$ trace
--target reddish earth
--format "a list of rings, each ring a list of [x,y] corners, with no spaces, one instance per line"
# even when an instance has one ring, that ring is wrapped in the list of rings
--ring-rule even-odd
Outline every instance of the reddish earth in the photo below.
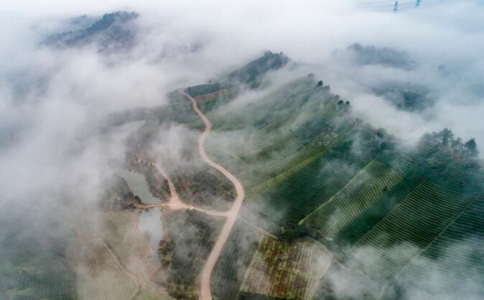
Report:
[[[227,92],[226,88],[215,92],[202,95],[194,97],[193,99],[197,102],[201,101],[214,99],[218,97],[226,94]]]

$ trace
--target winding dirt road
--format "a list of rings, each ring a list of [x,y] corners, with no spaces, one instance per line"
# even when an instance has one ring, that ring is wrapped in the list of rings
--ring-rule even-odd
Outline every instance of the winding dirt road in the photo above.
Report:
[[[141,209],[162,208],[168,208],[172,210],[186,209],[199,211],[209,215],[226,217],[226,220],[219,236],[212,250],[202,271],[199,289],[199,295],[201,300],[212,300],[210,285],[210,280],[211,274],[238,216],[243,200],[245,196],[245,192],[242,185],[234,175],[218,164],[212,161],[206,154],[204,145],[206,139],[212,128],[212,124],[198,107],[196,100],[184,91],[179,89],[180,93],[191,101],[193,109],[205,124],[205,128],[198,140],[199,153],[202,160],[215,169],[219,171],[231,181],[235,188],[237,195],[233,205],[228,211],[222,212],[202,209],[185,203],[179,198],[174,185],[169,177],[163,169],[155,163],[138,158],[137,162],[146,164],[157,169],[168,182],[171,196],[167,203],[149,204],[131,203],[136,207]]]
[[[199,294],[201,300],[212,300],[210,285],[210,280],[211,274],[231,231],[236,220],[245,196],[245,192],[242,185],[237,178],[224,168],[211,160],[206,154],[204,144],[206,139],[212,128],[212,124],[198,107],[196,100],[184,91],[180,90],[179,92],[190,100],[195,111],[205,124],[205,129],[198,140],[198,146],[201,159],[209,165],[219,171],[233,183],[236,190],[237,196],[231,209],[224,213],[227,218],[219,236],[209,256],[202,272],[200,284],[200,290]]]

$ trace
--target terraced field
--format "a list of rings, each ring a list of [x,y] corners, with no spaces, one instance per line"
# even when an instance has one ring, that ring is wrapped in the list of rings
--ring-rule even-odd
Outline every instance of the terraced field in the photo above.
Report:
[[[484,273],[484,264],[482,260],[484,245],[484,198],[480,197],[473,200],[443,232],[435,239],[415,258],[398,274],[398,278],[415,282],[426,283],[433,278],[428,278],[429,266],[434,274],[446,274],[440,279],[442,285],[454,288],[460,288],[456,285],[463,281],[471,283],[482,292],[484,291],[484,277],[479,275]]]
[[[238,131],[235,135],[231,132],[214,132],[208,137],[206,146],[207,152],[211,158],[225,165],[229,168],[235,163],[230,163],[230,160],[235,160],[242,156],[250,156],[250,154],[258,152],[260,148],[271,145],[275,141],[280,138],[286,138],[282,131],[278,131],[282,128],[296,116],[296,112],[292,111],[280,117],[271,123],[263,126],[262,127],[244,131],[244,135],[240,136]],[[254,145],[259,145],[259,147],[254,147]]]
[[[74,273],[69,269],[66,261],[60,260],[56,256],[56,251],[62,251],[62,248],[54,248],[49,251],[39,251],[41,244],[31,238],[26,238],[20,241],[16,240],[15,235],[11,234],[4,236],[6,242],[9,242],[10,248],[4,248],[0,249],[0,279],[0,298],[16,300],[23,299],[73,299],[75,290],[75,280]],[[55,241],[61,243],[64,241]]]
[[[73,248],[71,257],[76,266],[77,278],[77,292],[79,299],[101,299],[132,300],[139,292],[139,284],[137,278],[126,270],[112,251],[102,239],[92,236],[78,238],[77,242],[71,245]]]
[[[109,212],[105,214],[105,228],[103,236],[104,241],[119,260],[129,271],[140,276],[146,273],[144,263],[151,251],[149,242],[145,236],[138,230],[139,218],[139,212],[121,211],[114,212]]]
[[[311,97],[321,97],[321,90],[314,90],[315,84],[312,80],[304,78],[299,78],[288,83],[276,90],[267,93],[263,93],[256,95],[242,107],[244,109],[232,109],[228,111],[224,109],[215,109],[209,112],[207,116],[213,123],[215,131],[232,131],[241,129],[250,125],[254,128],[260,128],[275,121],[284,115],[296,109],[301,108],[301,104],[306,103]],[[316,101],[314,104],[318,104]]]
[[[324,114],[326,116],[336,115],[333,104],[327,99],[332,97],[326,91],[315,89],[314,81],[302,78],[294,81],[273,92],[255,99],[242,109],[229,111],[234,115],[227,117],[227,113],[224,109],[216,110],[207,116],[215,124],[219,119],[231,124],[217,129],[207,141],[207,152],[215,159],[220,162],[224,162],[228,158],[234,158],[261,148],[269,142],[286,137],[293,131],[297,138],[299,130],[304,127],[315,131],[310,135],[316,135]],[[232,137],[230,133],[238,133]],[[300,136],[301,142],[305,143]]]
[[[221,162],[229,169],[243,176],[252,172],[264,165],[268,164],[276,160],[283,159],[295,153],[304,147],[304,146],[295,136],[288,134],[274,140],[271,140],[265,143],[258,149],[251,150],[245,153],[243,153],[233,158],[225,160]],[[246,185],[250,185],[250,182],[247,182]]]
[[[428,182],[423,182],[407,197],[390,212],[386,217],[363,236],[352,248],[352,253],[361,261],[368,260],[373,261],[373,267],[384,277],[390,277],[395,275],[411,261],[420,251],[428,246],[444,230],[455,220],[466,207],[470,201],[468,197]]]
[[[54,299],[58,298],[65,299],[72,299],[74,278],[70,274],[61,271],[66,267],[60,262],[54,261],[48,262],[47,260],[43,265],[35,266],[25,267],[20,270],[15,270],[17,274],[7,279],[3,278],[2,280],[7,280],[15,282],[13,287],[5,291],[0,291],[0,295],[4,295],[8,299]]]
[[[314,147],[309,147],[302,151],[298,152],[298,156],[293,158],[283,167],[281,166],[286,162],[279,164],[275,164],[264,169],[265,170],[260,170],[260,173],[254,172],[251,174],[252,178],[257,178],[257,181],[262,182],[250,188],[248,193],[249,197],[253,198],[277,186],[299,171],[303,169],[320,158],[341,142],[352,129],[347,129],[349,130],[341,134],[321,150]],[[288,169],[287,166],[291,166]]]
[[[300,223],[304,225],[316,228],[328,239],[333,239],[336,234],[356,217],[378,200],[388,191],[394,188],[402,179],[395,171],[380,161],[374,160],[361,171],[342,189],[329,200],[305,218]]]
[[[331,263],[331,256],[322,246],[313,241],[309,240],[294,242],[286,242],[267,237],[261,243],[255,254],[242,286],[241,292],[264,295],[270,297],[286,299],[311,299],[316,291],[317,285]]]
[[[383,162],[397,172],[402,180],[391,189],[389,189],[377,200],[372,203],[367,209],[362,211],[343,227],[338,232],[334,237],[336,244],[352,246],[358,241],[370,230],[380,222],[400,203],[409,195],[414,191],[416,187],[424,181],[429,179],[432,171],[428,169],[422,164],[422,160],[425,160],[425,154],[414,156],[410,156],[405,154],[393,151],[377,154],[376,159]]]
[[[317,207],[324,199],[313,196],[326,187],[327,181],[324,180],[325,176],[336,173],[332,164],[325,164],[321,160],[317,160],[306,167],[284,182],[274,189],[271,190],[262,195],[253,198],[246,206],[249,206],[260,213],[266,218],[279,224],[292,223],[296,223],[302,218]]]
[[[151,282],[151,276],[156,272],[155,266],[150,267],[148,257],[152,255],[149,242],[146,237],[138,230],[140,210],[128,211],[108,211],[103,214],[103,220],[102,229],[96,233],[83,232],[70,245],[67,252],[67,256],[72,267],[76,272],[76,291],[79,299],[122,299],[145,300],[158,299],[167,300],[172,299]]]

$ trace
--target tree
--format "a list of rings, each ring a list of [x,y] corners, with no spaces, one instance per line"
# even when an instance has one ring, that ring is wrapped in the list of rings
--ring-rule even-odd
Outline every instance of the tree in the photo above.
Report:
[[[451,148],[455,151],[459,151],[462,146],[462,142],[461,138],[456,138],[458,139],[453,139],[451,142]]]
[[[446,147],[448,147],[449,146],[449,142],[453,140],[454,139],[454,135],[453,135],[452,131],[446,128],[440,132],[440,134],[442,137],[442,145]]]
[[[477,148],[477,145],[474,138],[472,138],[464,144],[465,151],[467,155],[468,158],[477,158],[479,152]]]
[[[378,128],[376,132],[377,137],[382,138],[388,137],[387,136],[387,134],[386,130],[382,128]]]

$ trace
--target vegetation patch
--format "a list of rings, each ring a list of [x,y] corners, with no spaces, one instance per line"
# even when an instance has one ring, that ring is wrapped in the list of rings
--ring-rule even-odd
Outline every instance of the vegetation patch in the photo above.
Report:
[[[423,182],[408,196],[391,211],[386,217],[363,236],[354,246],[352,250],[359,260],[368,260],[373,261],[374,272],[379,272],[378,276],[389,277],[396,275],[404,267],[417,255],[430,244],[459,216],[471,199],[440,186],[427,182]]]
[[[212,294],[219,300],[227,300],[236,299],[243,282],[253,256],[258,247],[259,242],[262,238],[262,234],[239,218],[236,222],[212,274],[211,281]]]
[[[199,275],[220,232],[223,222],[223,218],[215,218],[194,210],[177,210],[164,215],[163,221],[165,234],[167,237],[160,245],[159,254],[164,267],[159,272],[163,279],[160,284],[164,285],[167,290],[173,298],[192,299],[198,299],[198,281]]]
[[[127,272],[113,252],[103,240],[94,236],[85,236],[78,238],[76,242],[71,245],[72,259],[75,263],[77,276],[77,292],[79,299],[83,300],[100,299],[108,299],[132,300],[139,292],[139,285],[135,276]]]
[[[311,240],[304,240],[291,242],[285,241],[281,241],[268,237],[261,242],[253,258],[250,268],[246,275],[241,291],[248,293],[260,294],[276,298],[287,299],[311,299],[315,292],[319,281],[322,277],[331,263],[331,257],[324,247]]]
[[[378,200],[387,192],[395,187],[402,179],[396,172],[383,163],[377,160],[373,160],[368,166],[361,171],[342,189],[327,202],[305,218],[301,223],[308,226],[319,229],[324,237],[331,239],[354,218],[371,206],[371,204]]]

